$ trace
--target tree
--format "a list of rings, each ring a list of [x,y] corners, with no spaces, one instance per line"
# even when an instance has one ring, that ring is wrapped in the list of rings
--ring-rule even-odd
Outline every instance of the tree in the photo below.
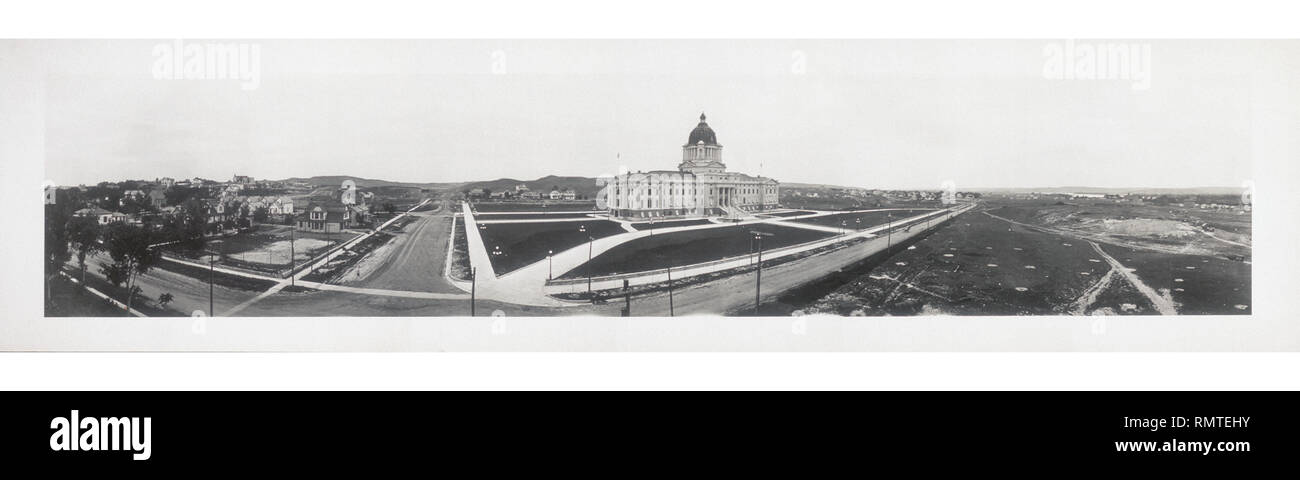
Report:
[[[206,207],[201,200],[191,198],[183,203],[176,215],[176,220],[173,224],[172,234],[175,240],[183,242],[185,246],[191,250],[201,250],[205,243],[203,235],[207,229],[206,218]]]
[[[147,273],[159,260],[159,252],[151,248],[152,236],[148,231],[125,224],[112,224],[105,233],[106,249],[114,263],[102,265],[101,270],[110,283],[119,286],[125,283],[128,291],[127,308],[130,308],[134,296],[139,291],[136,282],[139,275]]]
[[[90,217],[74,217],[68,224],[68,239],[76,256],[81,272],[81,282],[85,285],[86,267],[86,258],[97,254],[103,250],[103,246],[99,241],[101,229],[96,218]]]
[[[158,305],[162,308],[166,308],[166,306],[174,300],[173,294],[168,293],[161,293],[158,299]]]
[[[51,205],[46,205],[45,212],[45,237],[44,260],[46,287],[46,301],[51,298],[50,283],[71,256],[68,244],[68,223],[71,218],[71,209],[69,205],[56,203]]]
[[[383,206],[385,211],[389,214],[394,214],[396,210],[396,206],[392,203],[390,202],[386,202]]]
[[[263,206],[254,210],[253,215],[253,220],[260,223],[265,222],[269,216],[269,212],[267,207]]]

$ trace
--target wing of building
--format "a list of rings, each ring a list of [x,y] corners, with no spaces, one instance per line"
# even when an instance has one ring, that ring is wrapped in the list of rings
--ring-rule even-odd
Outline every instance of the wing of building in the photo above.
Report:
[[[682,159],[675,171],[667,170],[621,174],[613,178],[606,191],[606,203],[611,215],[626,218],[697,217],[711,216],[744,217],[753,212],[777,207],[779,197],[779,182],[773,179],[726,171],[726,167],[722,160],[722,148],[713,129],[706,123],[706,116],[701,113],[699,123],[690,133],[686,144],[682,146]]]

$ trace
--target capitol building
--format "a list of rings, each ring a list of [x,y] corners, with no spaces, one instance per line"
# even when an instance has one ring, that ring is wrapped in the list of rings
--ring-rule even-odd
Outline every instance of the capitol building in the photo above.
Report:
[[[664,170],[621,174],[613,178],[606,190],[605,203],[612,216],[631,219],[640,218],[721,216],[732,218],[742,218],[752,216],[751,212],[777,207],[779,195],[779,183],[773,179],[726,171],[726,167],[722,160],[722,148],[713,129],[706,123],[706,116],[701,113],[699,123],[690,133],[686,144],[682,146],[682,159],[676,170]]]

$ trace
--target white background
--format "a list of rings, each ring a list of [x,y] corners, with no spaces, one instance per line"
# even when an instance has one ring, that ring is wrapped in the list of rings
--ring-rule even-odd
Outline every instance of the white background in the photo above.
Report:
[[[0,389],[390,389],[391,388],[1295,389],[1300,386],[1296,353],[1168,353],[1169,351],[1299,351],[1294,181],[1299,180],[1296,111],[1282,111],[1257,125],[1254,314],[1250,318],[1135,319],[1121,327],[1119,318],[1097,339],[1088,320],[985,318],[950,329],[952,319],[926,319],[909,325],[857,325],[859,343],[839,347],[872,350],[1006,351],[1157,350],[1165,353],[583,353],[584,354],[218,353],[0,353]],[[292,3],[271,7],[266,1],[216,1],[205,8],[181,7],[173,2],[42,2],[10,6],[0,22],[0,37],[66,38],[1296,38],[1298,28],[1286,2],[1171,2],[1146,6],[1127,2],[908,2],[907,5],[801,1],[704,4],[701,0],[619,4],[614,2],[485,2],[409,9],[394,1]],[[367,319],[284,319],[275,333],[303,332],[293,343],[278,343],[257,334],[259,325],[233,325],[230,343],[221,348],[219,324],[210,325],[207,340],[195,340],[186,322],[170,329],[161,347],[157,337],[106,341],[151,326],[43,319],[40,308],[40,192],[35,186],[43,180],[43,124],[38,73],[22,72],[23,59],[0,54],[0,158],[4,161],[5,242],[0,347],[7,350],[166,349],[166,345],[194,344],[202,350],[438,350],[436,345],[354,342],[365,335]],[[619,350],[837,350],[836,345],[800,344],[844,325],[810,323],[807,336],[791,335],[789,318],[735,331],[745,319],[709,319],[709,327],[644,323],[644,318],[622,335]],[[509,341],[483,334],[490,323],[463,325],[464,333],[448,345],[481,350],[582,350],[585,320],[571,320],[548,345],[521,340],[529,327],[512,320]]]

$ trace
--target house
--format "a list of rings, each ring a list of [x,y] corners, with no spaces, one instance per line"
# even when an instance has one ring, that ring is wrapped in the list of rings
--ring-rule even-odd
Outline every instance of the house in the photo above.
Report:
[[[520,194],[520,197],[526,199],[536,200],[541,198],[541,194],[537,192],[531,191],[525,191]]]
[[[562,199],[567,200],[576,200],[576,193],[573,189],[569,188],[562,192]]]
[[[213,224],[225,221],[226,219],[224,211],[224,205],[219,203],[212,205],[206,205],[203,210],[205,223],[209,224]]]
[[[161,185],[164,189],[173,187],[172,186],[176,183],[175,179],[168,177],[162,177],[164,178],[157,179],[156,182]]]
[[[245,197],[241,197],[243,203],[251,213],[261,208],[267,208],[266,197],[258,196],[249,196]]]
[[[548,198],[552,199],[553,200],[559,200],[563,197],[563,193],[558,190],[552,190],[550,193]]]
[[[489,194],[490,198],[497,199],[502,199],[506,198],[506,196],[507,192],[503,191],[496,191]]]
[[[74,212],[74,216],[81,217],[89,217],[96,218],[99,225],[105,225],[124,222],[128,220],[128,216],[119,212],[112,212],[96,207],[78,210]]]
[[[190,182],[189,182],[191,186],[196,188],[201,187],[204,185],[204,180],[197,177],[191,179]]]
[[[150,205],[156,208],[163,208],[166,204],[166,197],[164,189],[158,188],[151,190],[147,196],[148,202]]]
[[[348,205],[350,219],[351,219],[350,225],[344,228],[356,226],[367,225],[371,224],[371,215],[369,206],[365,204],[360,205]]]
[[[482,188],[475,188],[469,191],[469,197],[474,198],[478,198],[484,196],[485,192]]]
[[[274,199],[274,200],[267,203],[268,215],[290,215],[294,213],[294,205],[292,199],[286,196],[282,196]]]
[[[351,226],[353,210],[340,202],[313,203],[304,209],[304,215],[297,219],[297,228],[304,231],[334,233],[340,232]]]
[[[516,186],[515,185],[514,189],[517,194],[521,194],[525,192],[529,192],[530,189],[524,184],[520,184]]]
[[[251,176],[237,175],[233,175],[231,183],[238,184],[250,184],[254,182],[253,178]]]

